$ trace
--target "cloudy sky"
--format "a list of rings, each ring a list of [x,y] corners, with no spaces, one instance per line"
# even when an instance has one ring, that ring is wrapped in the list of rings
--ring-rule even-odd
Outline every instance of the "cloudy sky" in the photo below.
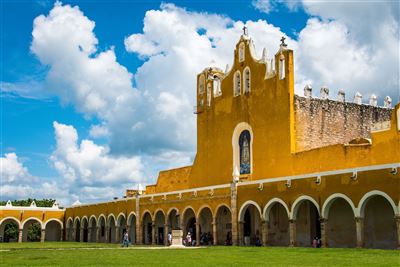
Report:
[[[399,3],[395,1],[296,1],[268,0],[230,1],[226,0],[204,1],[172,1],[168,2],[135,0],[113,1],[1,1],[1,145],[1,200],[37,197],[55,198],[65,206],[77,200],[87,203],[123,196],[125,189],[155,182],[159,170],[192,164],[196,147],[195,116],[192,111],[195,103],[195,75],[213,61],[223,69],[232,62],[234,48],[245,24],[260,56],[264,46],[271,57],[278,49],[280,36],[285,36],[290,47],[295,53],[295,66],[296,92],[301,95],[305,84],[312,84],[316,97],[321,86],[328,85],[332,99],[340,89],[344,89],[349,102],[357,91],[361,92],[365,104],[372,93],[378,95],[378,104],[382,105],[384,96],[389,95],[396,104],[399,100]]]

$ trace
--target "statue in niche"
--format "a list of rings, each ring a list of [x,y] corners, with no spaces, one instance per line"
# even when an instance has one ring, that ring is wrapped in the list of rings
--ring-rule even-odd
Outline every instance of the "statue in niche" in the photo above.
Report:
[[[249,174],[250,172],[250,166],[251,162],[250,157],[250,133],[247,129],[240,134],[239,140],[240,156],[240,174]]]

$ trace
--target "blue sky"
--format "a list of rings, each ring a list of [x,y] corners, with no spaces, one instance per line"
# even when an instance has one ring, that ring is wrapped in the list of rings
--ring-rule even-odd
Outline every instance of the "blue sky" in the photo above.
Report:
[[[194,103],[195,75],[214,60],[223,70],[232,60],[233,48],[245,23],[260,55],[263,47],[267,48],[270,56],[277,52],[280,36],[287,36],[289,47],[295,50],[296,92],[302,95],[302,87],[312,83],[316,97],[322,84],[330,87],[332,99],[340,88],[345,88],[349,102],[356,91],[361,91],[365,104],[372,93],[378,95],[378,104],[383,106],[383,98],[388,94],[395,104],[399,98],[399,4],[394,2],[290,2],[258,0],[246,1],[71,1],[56,2],[44,1],[1,1],[1,120],[2,199],[11,199],[31,196],[56,198],[66,205],[75,201],[90,202],[122,196],[125,189],[136,185],[155,182],[159,170],[191,164],[195,151],[195,116],[190,112]],[[359,24],[367,14],[370,20]]]

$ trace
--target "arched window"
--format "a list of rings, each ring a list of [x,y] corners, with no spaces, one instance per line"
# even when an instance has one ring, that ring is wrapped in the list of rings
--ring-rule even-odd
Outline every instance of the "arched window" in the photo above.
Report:
[[[243,62],[245,59],[245,48],[244,43],[240,43],[239,48],[239,62]]]
[[[198,85],[199,83],[198,88],[199,94],[203,94],[205,90],[205,78],[203,74],[201,76],[200,74]]]
[[[211,106],[211,83],[209,83],[211,82],[207,83],[207,106]]]
[[[248,174],[252,171],[250,169],[251,167],[251,150],[250,152],[251,147],[250,142],[251,144],[251,136],[249,131],[247,130],[243,130],[245,131],[242,131],[239,137],[239,143],[240,163],[240,174]]]
[[[244,79],[244,92],[245,94],[250,92],[251,80],[250,68],[248,67],[246,67],[244,71],[244,75],[243,73]]]
[[[234,79],[234,96],[236,96],[240,95],[241,85],[241,76],[239,71],[238,70],[235,74]]]
[[[214,97],[218,97],[218,96],[222,95],[221,86],[221,80],[217,78],[215,78],[213,82],[213,93]]]
[[[285,58],[283,54],[280,55],[279,66],[279,79],[284,79],[285,77]]]

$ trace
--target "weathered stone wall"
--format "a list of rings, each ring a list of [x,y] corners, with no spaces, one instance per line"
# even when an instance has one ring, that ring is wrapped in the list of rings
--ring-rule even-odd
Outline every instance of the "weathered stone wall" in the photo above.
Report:
[[[295,114],[296,122],[295,126],[296,134],[296,143],[297,151],[302,151],[337,144],[344,144],[358,137],[371,138],[371,129],[372,125],[378,122],[385,122],[390,120],[391,113],[392,109],[367,105],[361,105],[353,103],[335,101],[327,99],[305,98],[306,97],[295,96]]]

